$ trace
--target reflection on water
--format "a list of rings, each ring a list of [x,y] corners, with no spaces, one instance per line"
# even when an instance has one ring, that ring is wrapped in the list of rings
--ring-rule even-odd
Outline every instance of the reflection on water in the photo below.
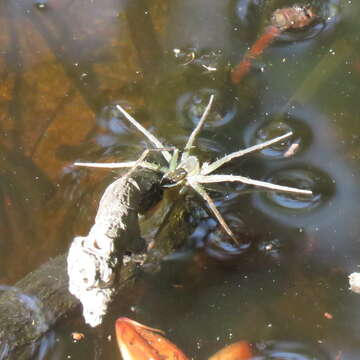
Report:
[[[224,166],[218,173],[237,174],[315,190],[312,198],[258,192],[248,187],[229,185],[213,188],[211,194],[230,225],[244,240],[241,248],[228,245],[226,237],[206,211],[194,209],[193,218],[198,226],[187,242],[186,256],[169,256],[164,263],[164,270],[138,284],[127,299],[118,298],[103,328],[94,332],[82,327],[81,319],[65,321],[41,342],[36,358],[118,358],[113,332],[114,319],[124,315],[167,331],[175,343],[196,359],[205,359],[227,344],[242,340],[254,342],[258,351],[254,359],[309,360],[329,360],[341,353],[345,360],[359,360],[360,297],[347,291],[347,274],[357,270],[360,259],[358,215],[360,211],[359,137],[358,64],[360,57],[355,34],[360,30],[356,15],[360,9],[359,3],[342,0],[310,1],[320,18],[305,30],[284,32],[256,61],[245,79],[236,86],[230,83],[229,69],[241,60],[245,52],[263,32],[275,8],[294,5],[295,1],[229,0],[150,0],[88,2],[80,0],[17,1],[2,3],[0,18],[2,52],[0,94],[1,191],[0,280],[10,284],[48,258],[66,249],[72,237],[85,233],[92,221],[100,192],[117,174],[100,170],[77,169],[70,165],[76,160],[97,161],[135,160],[147,143],[124,121],[113,105],[121,104],[147,128],[179,147],[197,123],[210,94],[216,94],[216,102],[207,126],[201,134],[196,154],[203,160],[210,161],[225,154],[292,130],[295,135],[282,143]],[[47,326],[45,316],[35,298],[19,293],[19,301],[26,301],[42,331]],[[82,330],[87,340],[74,344],[69,334]],[[6,358],[6,344],[1,344],[0,358]],[[323,316],[331,312],[332,320]]]

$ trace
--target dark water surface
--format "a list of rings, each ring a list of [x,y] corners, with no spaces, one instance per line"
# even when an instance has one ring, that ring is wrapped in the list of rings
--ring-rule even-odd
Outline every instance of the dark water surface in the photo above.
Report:
[[[153,327],[160,328],[191,357],[203,360],[227,344],[240,340],[253,342],[260,352],[256,359],[303,360],[360,360],[360,296],[348,291],[347,276],[360,267],[360,113],[359,88],[360,83],[359,20],[360,4],[356,1],[312,1],[320,19],[307,29],[283,33],[253,64],[252,70],[237,86],[230,83],[229,72],[242,58],[246,50],[263,32],[275,8],[292,5],[295,1],[207,0],[110,0],[94,1],[72,0],[13,0],[0,3],[0,77],[0,285],[11,285],[51,257],[65,252],[74,236],[86,234],[92,222],[99,197],[105,186],[116,174],[102,170],[77,169],[71,164],[75,161],[118,161],[136,159],[145,145],[142,137],[126,124],[114,108],[114,104],[123,104],[143,124],[167,143],[181,147],[198,120],[211,93],[216,95],[215,105],[199,141],[198,156],[204,160],[212,160],[225,154],[292,130],[296,133],[288,143],[236,161],[219,172],[244,175],[283,184],[314,189],[314,198],[308,198],[254,191],[241,185],[224,186],[211,194],[230,225],[252,244],[249,251],[239,251],[221,242],[225,236],[211,217],[199,210],[198,224],[185,249],[165,261],[163,271],[140,282],[126,300],[118,298],[103,328],[95,331],[85,326],[80,318],[70,319],[60,325],[43,340],[41,350],[34,358],[57,359],[119,359],[120,355],[115,343],[113,325],[116,317],[127,316]],[[73,331],[84,332],[86,339],[75,344],[70,336]],[[291,144],[295,144],[295,155],[282,156]]]

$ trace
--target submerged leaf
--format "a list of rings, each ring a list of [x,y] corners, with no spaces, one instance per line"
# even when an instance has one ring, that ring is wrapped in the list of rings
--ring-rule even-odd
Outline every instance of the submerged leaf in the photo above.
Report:
[[[124,360],[148,360],[146,359],[161,360],[165,359],[172,360],[184,360],[188,359],[184,353],[174,344],[159,334],[161,330],[151,328],[124,317],[117,319],[115,326],[116,330],[116,337],[121,354]]]
[[[248,360],[252,358],[253,354],[251,346],[248,342],[244,341],[240,341],[227,346],[219,351],[211,357],[210,356],[209,360]]]

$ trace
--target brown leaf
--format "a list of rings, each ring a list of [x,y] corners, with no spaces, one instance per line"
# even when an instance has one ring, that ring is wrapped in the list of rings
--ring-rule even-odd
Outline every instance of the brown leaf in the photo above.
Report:
[[[253,354],[251,346],[248,342],[244,341],[241,341],[234,343],[222,349],[211,357],[210,356],[209,360],[247,360],[252,358]]]
[[[160,330],[151,328],[136,322],[130,319],[124,317],[118,319],[115,324],[117,341],[121,353],[124,360],[146,360],[150,359],[159,360],[186,360],[188,359],[184,353],[174,344],[159,334]]]

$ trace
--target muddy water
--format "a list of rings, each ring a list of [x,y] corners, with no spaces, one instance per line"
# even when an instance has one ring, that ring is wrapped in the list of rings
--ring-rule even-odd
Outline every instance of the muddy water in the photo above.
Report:
[[[257,348],[257,359],[350,360],[360,359],[360,297],[348,291],[347,276],[360,266],[359,220],[360,139],[358,88],[360,80],[359,25],[356,17],[360,5],[353,1],[312,1],[319,20],[307,29],[284,33],[257,59],[248,75],[236,86],[230,83],[229,73],[256,39],[263,33],[273,10],[295,3],[290,1],[203,0],[145,1],[122,1],[108,0],[97,2],[60,0],[38,1],[17,0],[0,4],[1,79],[0,206],[0,280],[2,285],[10,285],[51,257],[66,250],[73,236],[86,233],[91,223],[101,191],[116,174],[95,170],[80,170],[71,165],[75,161],[106,161],[135,159],[146,144],[125,122],[113,107],[118,103],[126,107],[140,121],[168,143],[181,147],[198,120],[210,95],[215,93],[216,101],[207,126],[200,136],[198,156],[206,161],[292,130],[295,134],[289,142],[236,161],[219,171],[313,189],[314,197],[308,198],[254,191],[239,184],[219,187],[211,194],[223,215],[248,245],[239,250],[227,245],[213,218],[195,208],[197,226],[185,249],[165,261],[163,271],[142,281],[126,299],[118,299],[102,330],[92,331],[78,318],[69,319],[43,339],[41,350],[34,358],[59,359],[116,359],[120,357],[114,341],[113,324],[118,316],[127,316],[163,330],[192,358],[204,359],[231,342],[247,339]],[[74,344],[70,335],[74,330],[86,334],[86,339]],[[295,153],[284,156],[291,145]]]

